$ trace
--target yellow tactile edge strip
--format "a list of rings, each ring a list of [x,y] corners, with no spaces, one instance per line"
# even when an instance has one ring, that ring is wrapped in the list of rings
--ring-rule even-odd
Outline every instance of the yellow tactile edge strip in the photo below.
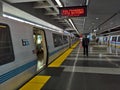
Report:
[[[78,41],[77,43],[76,43],[64,53],[53,62],[47,67],[59,67],[62,63],[72,51],[79,43]]]
[[[35,76],[35,77],[22,87],[20,90],[40,90],[50,78],[52,76]]]
[[[52,76],[36,76],[21,88],[19,89],[22,90],[40,90],[50,78]],[[47,67],[59,67],[62,63],[72,51],[79,43],[78,41],[77,43],[76,43],[69,49],[59,57],[52,63]]]

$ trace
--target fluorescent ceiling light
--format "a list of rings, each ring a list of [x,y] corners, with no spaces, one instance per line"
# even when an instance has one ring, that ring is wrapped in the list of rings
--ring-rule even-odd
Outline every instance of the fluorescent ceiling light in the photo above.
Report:
[[[60,0],[55,0],[56,2],[59,6],[59,7],[63,7],[62,2],[61,4]]]
[[[94,30],[95,33],[97,30]]]
[[[89,0],[86,0],[86,5],[90,4],[89,3]]]
[[[96,18],[97,21],[99,18]]]
[[[79,34],[79,33],[73,23],[71,19],[68,19],[75,31]]]
[[[8,18],[11,19],[21,22],[29,24],[35,26],[45,29],[47,29],[53,31],[59,32],[62,33],[62,31],[60,30],[56,31],[55,29],[51,29],[51,28],[40,25],[33,22],[32,22],[25,20],[12,16],[5,14],[3,14],[3,16]]]
[[[69,25],[70,26],[71,26],[70,22],[66,19],[64,19]]]

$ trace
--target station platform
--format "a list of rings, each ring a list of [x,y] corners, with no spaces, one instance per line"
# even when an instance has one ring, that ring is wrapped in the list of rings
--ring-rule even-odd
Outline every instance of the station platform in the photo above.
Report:
[[[89,49],[89,53],[88,57],[83,55],[83,51],[81,45],[78,43],[77,43],[74,45],[63,54],[59,57],[45,69],[43,70],[36,76],[26,84],[22,87],[21,86],[20,90],[120,90],[120,85],[119,87],[120,81],[120,53],[118,49],[116,50],[115,48],[107,47],[107,49],[100,50],[94,49],[93,50],[93,46],[90,46]]]

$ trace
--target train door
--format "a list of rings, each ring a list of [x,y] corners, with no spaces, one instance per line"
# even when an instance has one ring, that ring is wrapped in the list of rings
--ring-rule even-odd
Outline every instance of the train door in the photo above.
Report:
[[[46,44],[44,31],[38,28],[33,28],[33,35],[34,41],[36,48],[36,54],[38,59],[37,64],[37,72],[39,70],[46,65],[47,55],[47,51]]]
[[[71,37],[69,35],[69,48],[71,48]]]

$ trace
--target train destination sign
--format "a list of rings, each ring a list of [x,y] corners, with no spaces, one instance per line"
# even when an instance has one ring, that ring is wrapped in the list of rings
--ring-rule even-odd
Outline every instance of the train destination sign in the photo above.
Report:
[[[59,11],[61,16],[74,17],[80,17],[87,16],[87,7],[85,6],[77,6],[73,7],[65,7],[59,8]]]

